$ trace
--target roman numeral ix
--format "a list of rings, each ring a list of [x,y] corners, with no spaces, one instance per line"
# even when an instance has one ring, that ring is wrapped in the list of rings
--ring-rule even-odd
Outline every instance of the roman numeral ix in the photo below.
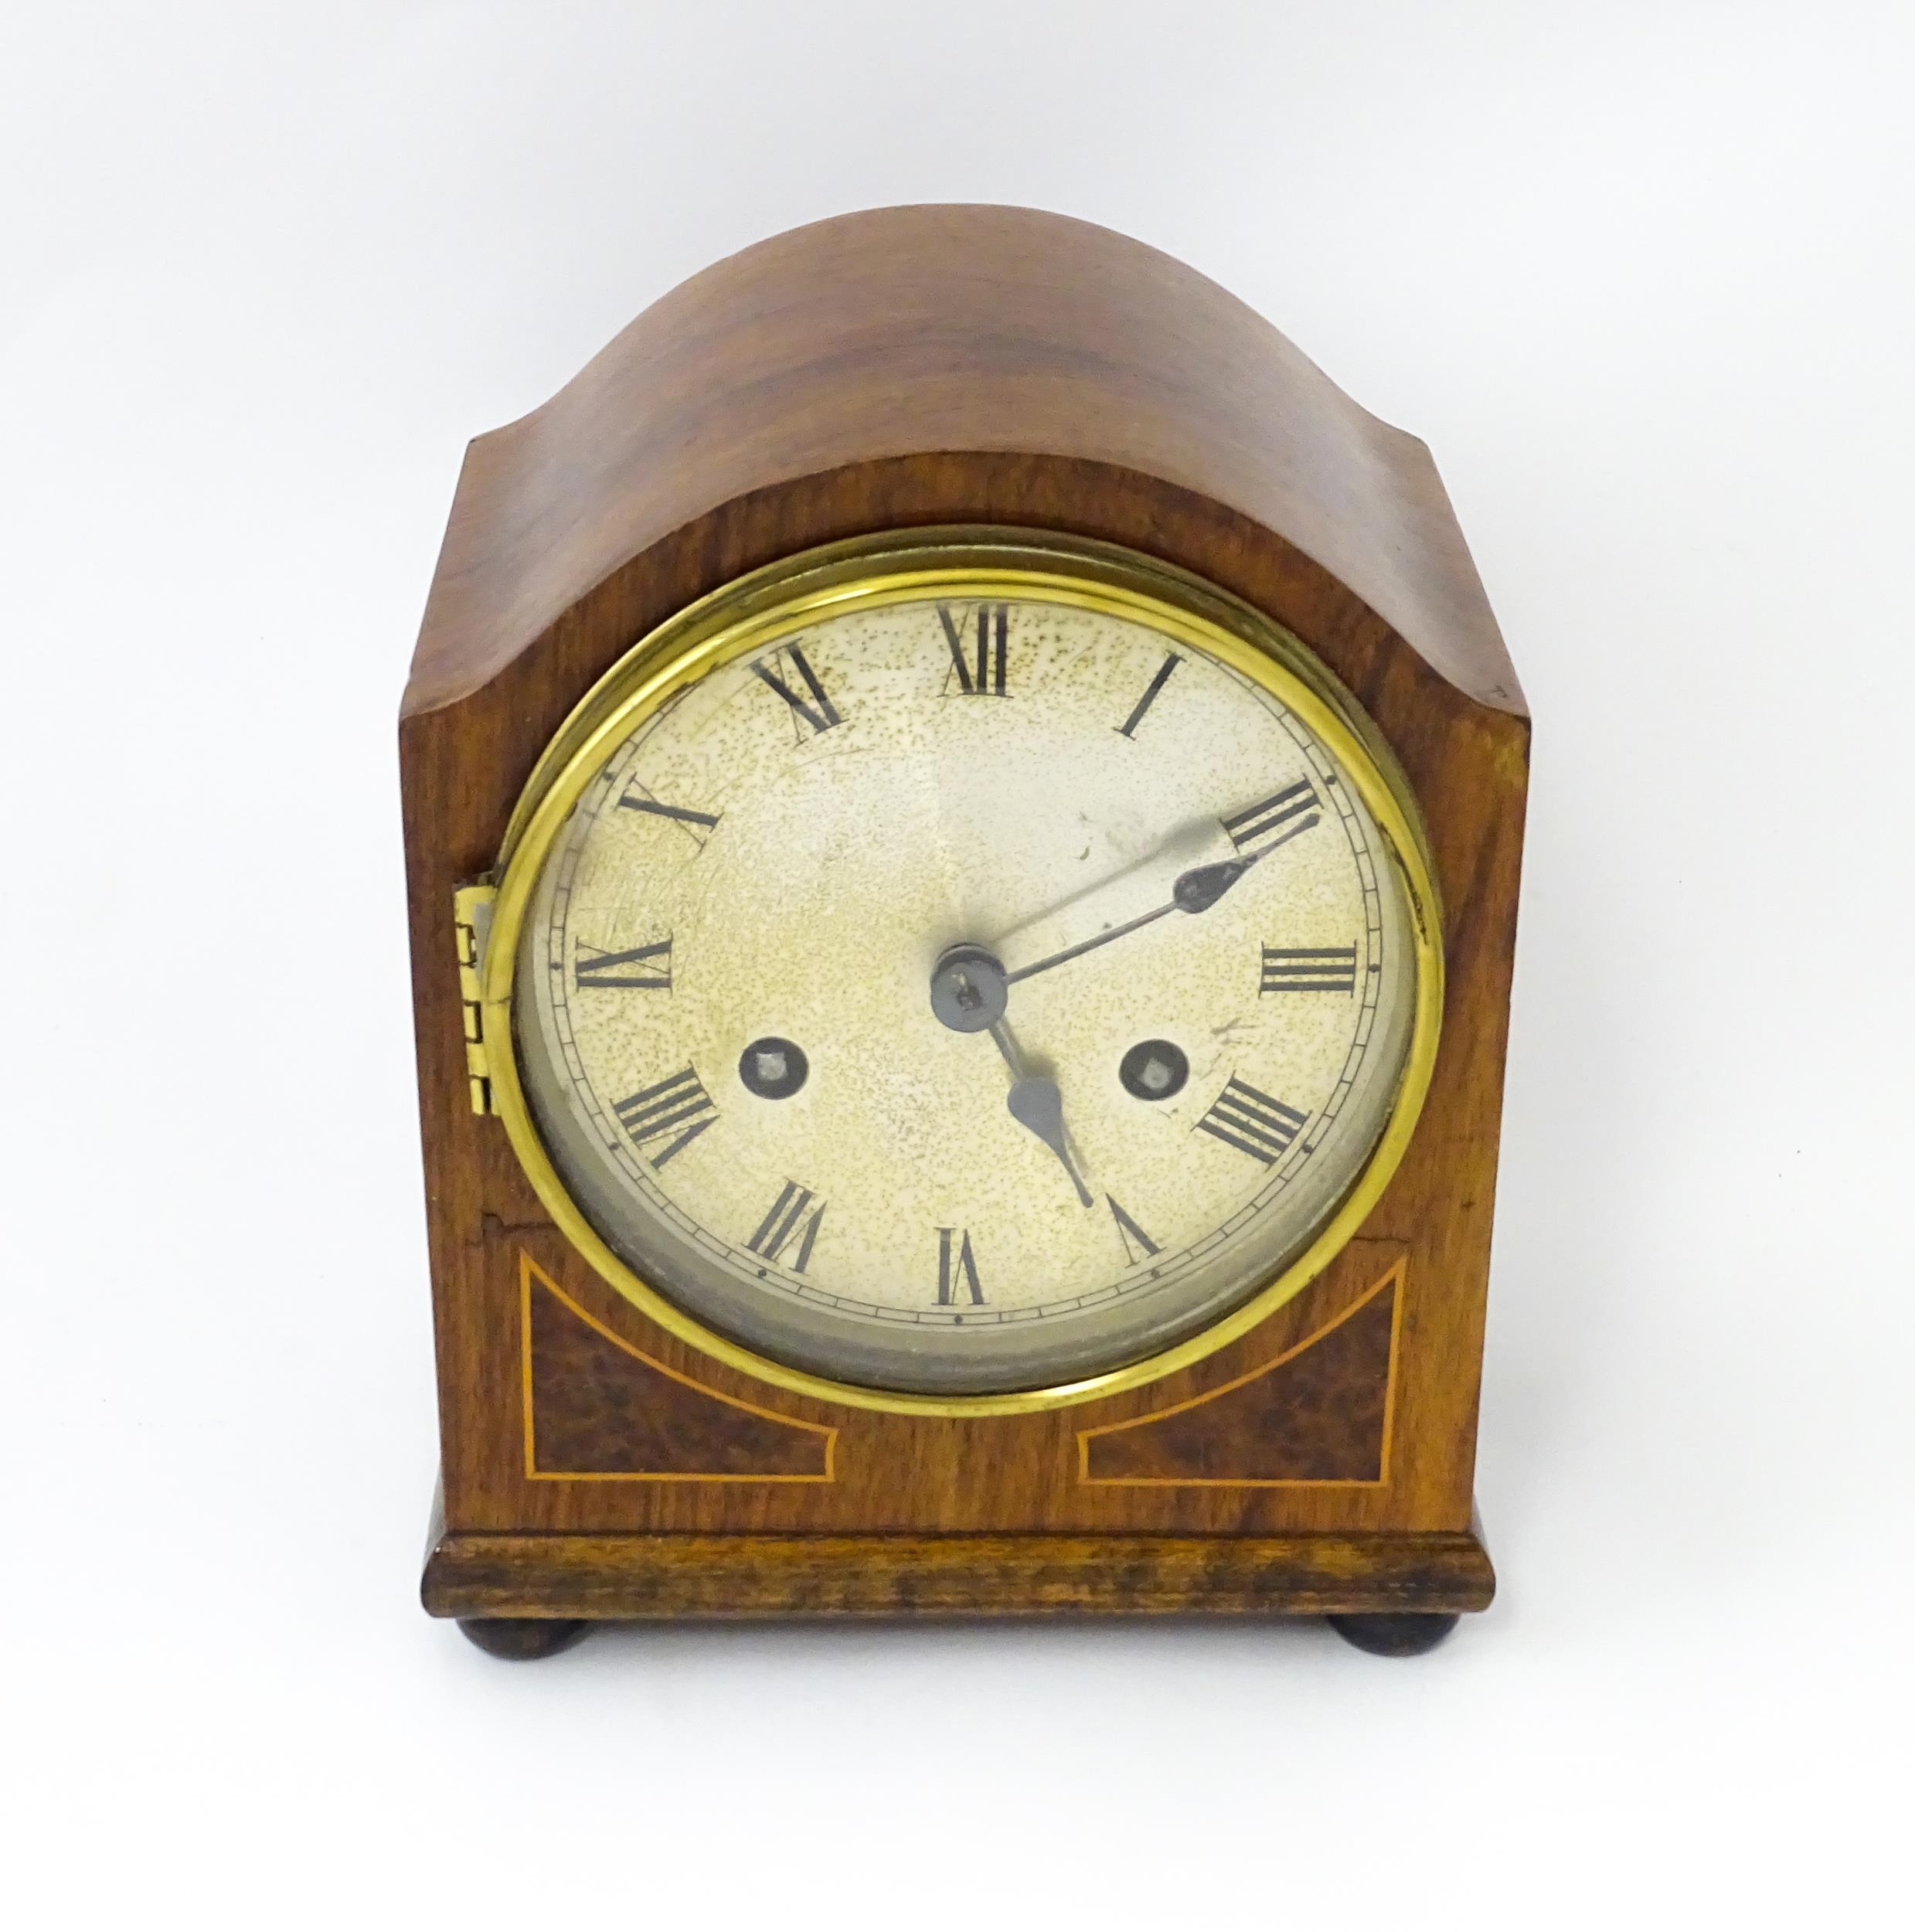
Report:
[[[955,1304],[961,1285],[968,1287],[970,1304],[980,1306],[985,1301],[969,1233],[965,1230],[940,1226],[937,1303],[940,1307]],[[960,1237],[954,1248],[954,1236]]]
[[[579,941],[574,961],[575,985],[578,989],[604,988],[670,989],[672,940],[668,937],[660,942],[628,951],[607,951]]]
[[[1004,603],[979,604],[976,608],[975,651],[968,651],[964,621],[942,603],[937,608],[961,694],[1005,696],[1009,607]]]
[[[1263,946],[1260,993],[1308,992],[1354,993],[1356,978],[1356,947],[1353,945],[1340,948],[1281,948]]]
[[[795,1238],[800,1242],[794,1260],[789,1264],[793,1272],[804,1273],[815,1243],[826,1205],[821,1202],[814,1208],[815,1193],[788,1179],[747,1245],[751,1250],[768,1261],[780,1262],[784,1250]]]
[[[1322,806],[1310,780],[1301,780],[1221,822],[1240,852],[1267,841],[1278,844],[1318,824]]]
[[[1196,1124],[1197,1128],[1269,1166],[1287,1151],[1309,1117],[1233,1075],[1212,1108]]]
[[[794,644],[772,654],[773,664],[781,656],[791,677],[804,689],[809,697],[801,696],[791,682],[762,661],[752,665],[753,674],[781,697],[789,707],[794,721],[808,727],[814,736],[842,724],[842,717],[801,648]]]
[[[716,1108],[689,1063],[682,1070],[614,1104],[613,1111],[626,1132],[655,1169],[660,1168],[704,1131],[716,1117]],[[647,1151],[651,1142],[668,1141],[662,1151],[654,1154]]]

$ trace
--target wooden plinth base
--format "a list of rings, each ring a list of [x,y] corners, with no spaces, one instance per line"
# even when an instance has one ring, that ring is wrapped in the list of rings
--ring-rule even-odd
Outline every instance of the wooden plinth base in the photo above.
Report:
[[[461,1618],[672,1619],[968,1616],[1447,1613],[1482,1610],[1492,1599],[1495,1578],[1477,1524],[1465,1532],[1239,1537],[1137,1536],[911,1536],[439,1534],[428,1553],[421,1597],[432,1615]]]

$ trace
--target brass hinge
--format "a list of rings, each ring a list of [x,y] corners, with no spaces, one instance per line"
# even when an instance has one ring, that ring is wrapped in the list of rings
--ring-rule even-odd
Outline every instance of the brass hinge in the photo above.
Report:
[[[454,921],[469,1096],[472,1112],[481,1115],[494,1113],[491,1076],[483,1025],[481,978],[497,891],[494,886],[481,883],[459,887],[454,893]]]

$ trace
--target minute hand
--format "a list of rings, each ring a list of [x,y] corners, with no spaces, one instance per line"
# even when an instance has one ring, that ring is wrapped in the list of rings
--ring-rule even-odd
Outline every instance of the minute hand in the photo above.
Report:
[[[1188,869],[1175,879],[1171,901],[1007,975],[1007,987],[1079,957],[1176,911],[1194,914],[1206,911],[1217,903],[1248,871],[1279,846],[1318,823],[1318,815],[1311,813],[1291,825],[1260,850],[1247,856],[1209,863]]]

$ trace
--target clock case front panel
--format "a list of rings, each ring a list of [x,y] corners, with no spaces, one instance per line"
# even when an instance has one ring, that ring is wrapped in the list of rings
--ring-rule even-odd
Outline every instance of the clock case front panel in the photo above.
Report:
[[[427,1607],[438,1614],[622,1615],[816,1611],[1480,1608],[1494,1584],[1472,1516],[1471,1488],[1529,729],[1515,676],[1427,451],[1362,412],[1249,309],[1169,258],[1090,225],[1009,209],[927,207],[850,216],[777,237],[711,269],[654,305],[547,406],[469,450],[402,712],[401,753],[442,1440],[442,1509],[425,1578]],[[889,1414],[793,1395],[707,1357],[650,1322],[573,1252],[525,1179],[498,1120],[471,1112],[452,895],[492,867],[520,788],[575,702],[633,643],[688,604],[747,571],[816,546],[872,532],[958,526],[1056,532],[1124,545],[1207,578],[1284,624],[1343,681],[1390,744],[1423,807],[1444,906],[1447,983],[1443,1040],[1420,1125],[1390,1186],[1337,1261],[1254,1330],[1192,1367],[1116,1396],[1027,1415],[964,1419]]]

